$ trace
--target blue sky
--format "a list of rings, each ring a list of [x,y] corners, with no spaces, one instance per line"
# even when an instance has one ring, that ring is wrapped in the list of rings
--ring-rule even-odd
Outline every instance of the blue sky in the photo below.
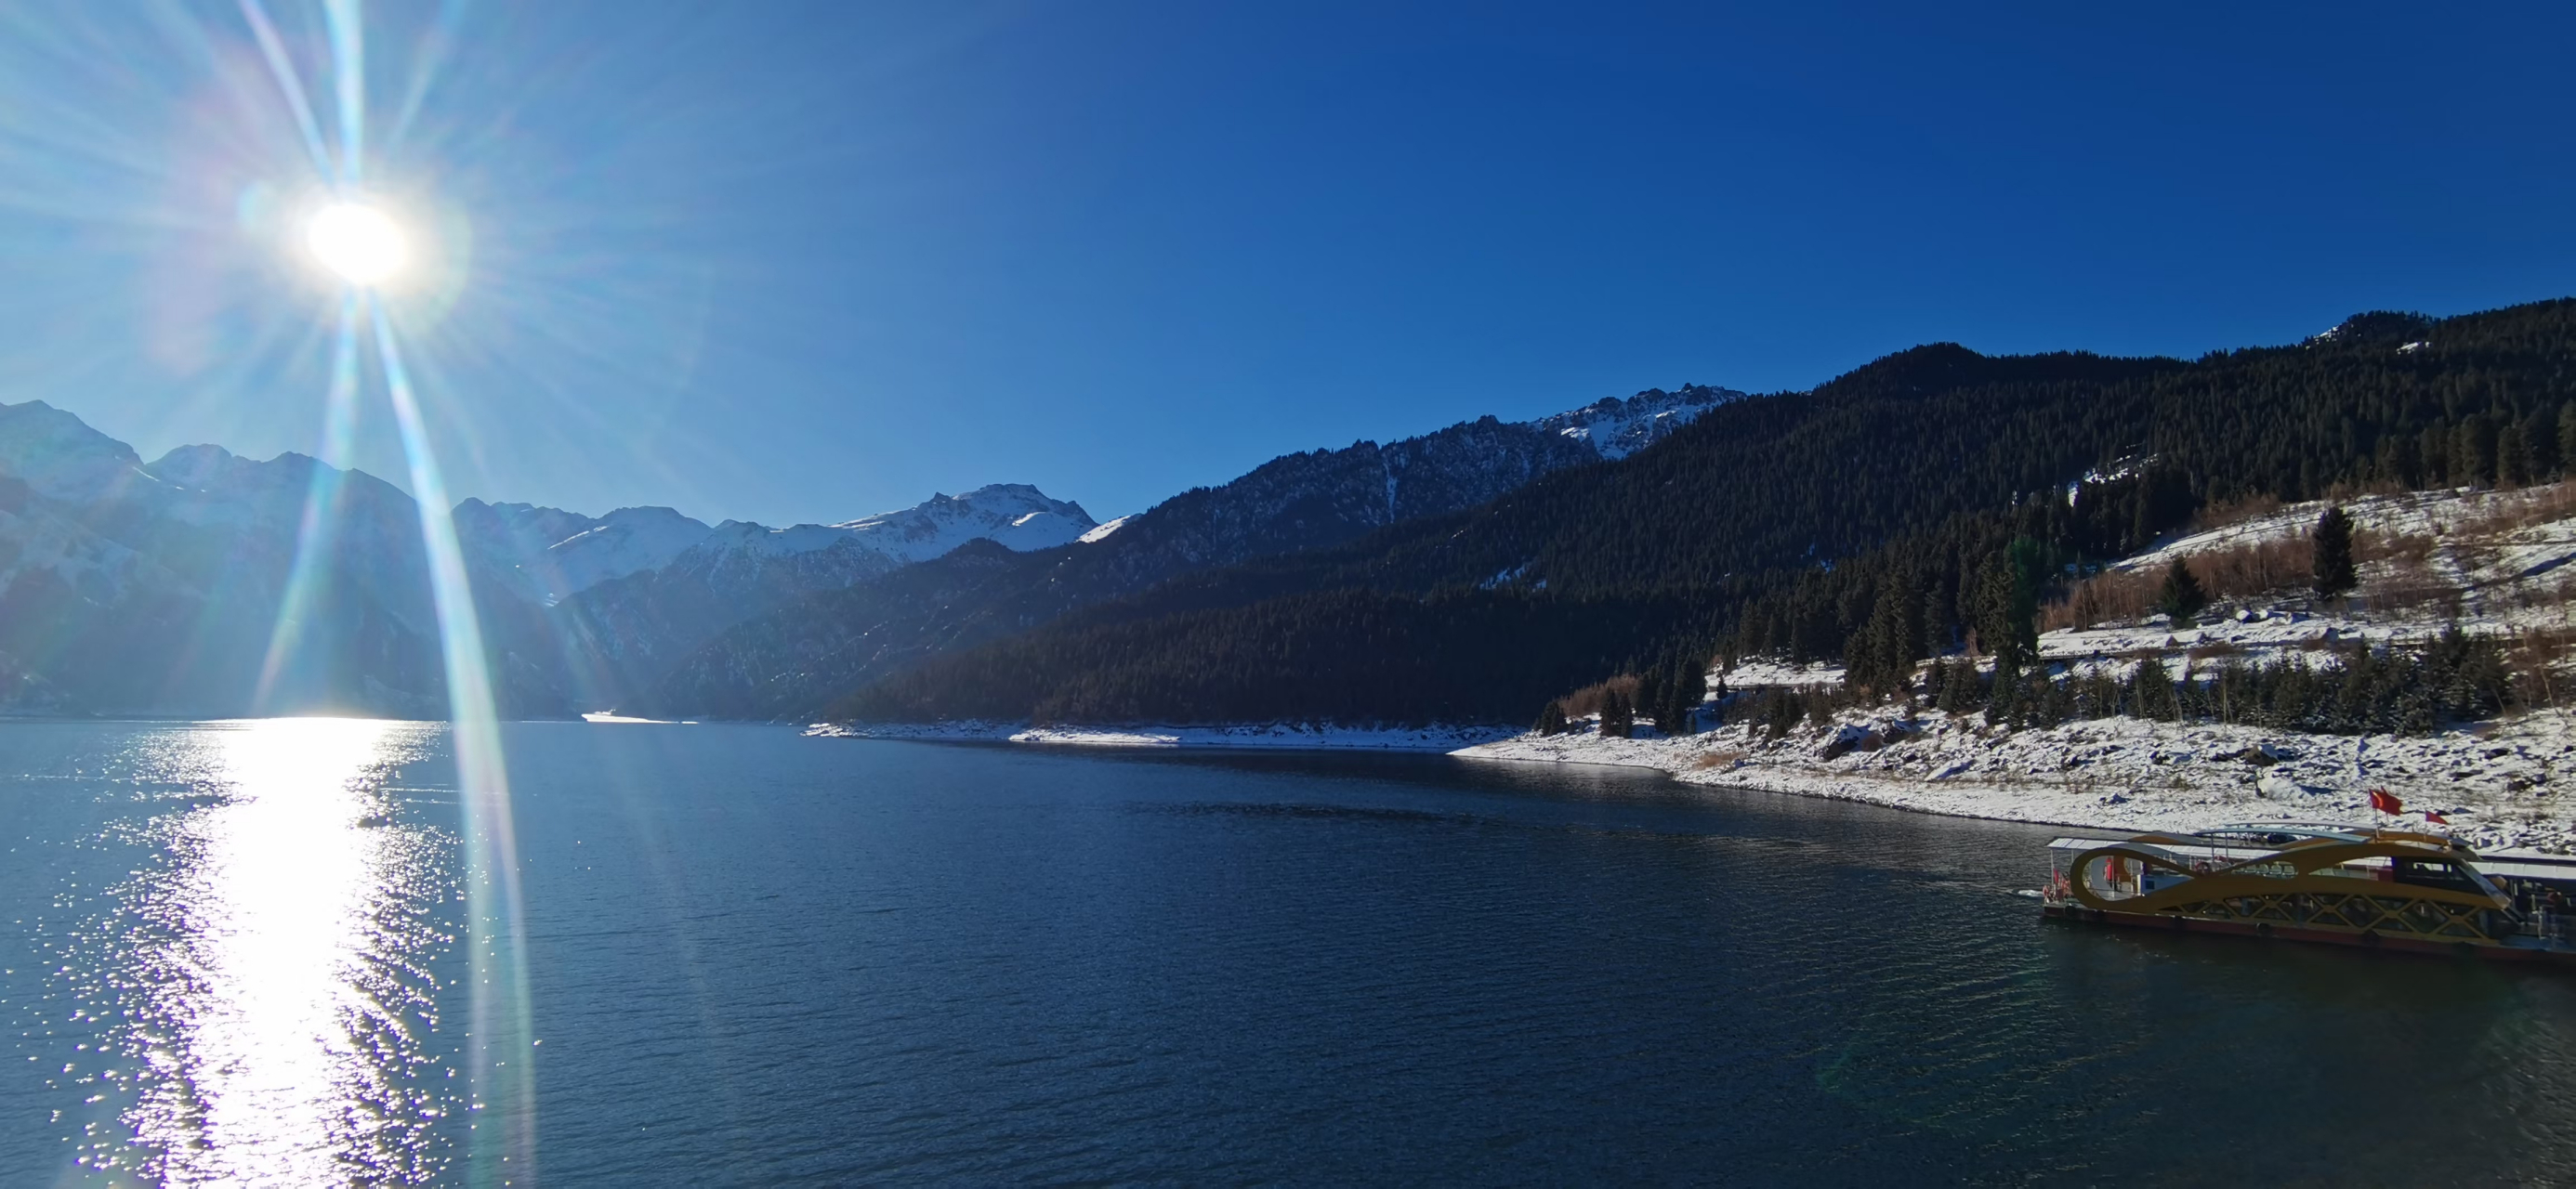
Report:
[[[1124,3],[667,5],[367,4],[371,177],[422,228],[440,280],[402,298],[406,331],[456,492],[597,511],[641,502],[774,523],[846,518],[993,481],[1031,481],[1106,518],[1294,450],[1405,436],[1485,413],[1520,419],[1651,386],[1802,387],[1913,343],[2168,354],[2295,339],[2368,307],[2450,313],[2576,292],[2576,86],[2561,59],[2576,30],[2567,6],[2179,5],[1481,5]],[[317,446],[329,297],[264,230],[313,174],[234,2],[172,8],[91,4],[0,14],[0,400],[47,399],[145,451],[210,440],[258,457]],[[317,4],[268,0],[290,51],[319,68]],[[361,423],[356,465],[401,479],[389,417]]]

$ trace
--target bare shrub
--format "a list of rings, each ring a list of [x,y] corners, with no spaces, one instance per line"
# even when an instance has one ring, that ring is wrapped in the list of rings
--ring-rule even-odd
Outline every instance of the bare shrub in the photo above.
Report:
[[[1633,706],[1641,680],[1635,675],[1621,675],[1574,691],[1557,699],[1568,719],[1580,719],[1599,712],[1607,695],[1615,690]]]
[[[2277,514],[2283,506],[2279,497],[2268,494],[2258,494],[2233,501],[2209,506],[2193,518],[2196,531],[2207,531]]]
[[[2472,516],[2455,526],[2455,531],[2463,535],[2499,535],[2576,516],[2576,483],[2561,482],[2497,493],[2489,497]]]
[[[2259,541],[2200,555],[2190,560],[2191,567],[2213,599],[2237,598],[2305,587],[2314,580],[2314,543],[2307,535]]]
[[[2576,683],[2566,669],[2572,651],[2576,651],[2576,627],[2518,631],[2505,640],[2504,659],[2516,702],[2528,706],[2555,706],[2568,697]]]
[[[2302,535],[2251,542],[2189,556],[2184,562],[2212,600],[2238,599],[2307,587],[2313,579],[2314,547],[2309,537]],[[2041,629],[2047,631],[2066,628],[2087,629],[2106,621],[2142,620],[2157,612],[2162,571],[2143,566],[2129,571],[2107,571],[2076,584],[2064,599],[2042,608]]]
[[[1703,769],[1730,766],[1744,759],[1748,753],[1742,750],[1726,750],[1705,753],[1696,759],[1692,766],[1698,769]]]
[[[2381,561],[2419,565],[2428,565],[2438,542],[2431,535],[2422,533],[2398,534],[2356,533],[2354,552],[2356,561],[2364,564]]]
[[[2432,566],[2430,537],[2406,537],[2407,546],[2367,569],[2360,593],[2366,606],[2378,611],[2399,611],[2439,604],[2457,610],[2466,592],[2456,583],[2439,572]]]
[[[2041,608],[2041,631],[2051,631],[2068,628],[2088,629],[2106,621],[2141,619],[2155,612],[2160,577],[2143,572],[2107,571],[2076,584],[2064,599]]]

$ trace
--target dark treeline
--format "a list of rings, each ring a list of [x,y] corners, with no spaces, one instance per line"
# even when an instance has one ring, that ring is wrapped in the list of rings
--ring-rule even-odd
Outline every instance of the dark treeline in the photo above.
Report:
[[[1483,722],[1512,717],[1682,631],[1691,607],[1678,598],[1586,599],[1516,591],[1447,591],[1425,598],[1371,591],[1343,590],[1232,607],[1049,628],[952,656],[870,686],[835,707],[835,717],[866,720],[1033,719],[1050,722],[1331,720],[1374,723]]]
[[[1457,716],[1525,723],[1547,696],[1620,672],[1657,673],[1666,703],[1698,662],[1719,654],[1846,660],[1862,688],[1969,642],[2019,667],[2031,648],[2031,609],[2069,570],[2137,550],[2209,504],[2267,495],[2297,501],[2340,487],[2518,483],[2552,476],[2576,455],[2576,299],[2440,320],[2367,314],[2306,345],[2212,353],[2195,362],[2066,354],[1991,358],[1948,344],[1902,351],[1808,392],[1748,399],[1715,409],[1659,444],[1622,461],[1555,472],[1471,511],[1396,526],[1345,545],[1192,576],[981,650],[943,656],[837,705],[835,714],[870,718],[1027,717],[1088,721],[1238,717],[1406,721]],[[1493,689],[1527,690],[1520,664],[1558,684],[1518,704]],[[1630,625],[1577,625],[1646,604],[1671,608]],[[1354,660],[1348,651],[1435,649]],[[1581,645],[1550,645],[1555,631],[1575,632]]]

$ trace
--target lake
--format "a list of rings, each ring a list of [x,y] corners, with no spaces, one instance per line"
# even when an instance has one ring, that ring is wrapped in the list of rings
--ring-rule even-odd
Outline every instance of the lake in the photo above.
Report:
[[[279,719],[215,724],[0,723],[0,1183],[559,1183],[1146,1182],[2459,1183],[2576,1181],[2576,975],[2235,939],[2092,931],[2038,919],[2046,830],[1774,795],[1687,788],[1651,772],[1490,764],[1420,756],[1066,751],[809,738],[768,726],[508,724],[519,923],[472,873],[443,726]]]

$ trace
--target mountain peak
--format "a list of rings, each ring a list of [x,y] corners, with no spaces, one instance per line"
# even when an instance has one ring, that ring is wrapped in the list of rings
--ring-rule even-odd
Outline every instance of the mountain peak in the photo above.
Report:
[[[94,429],[75,415],[37,400],[14,405],[0,404],[0,473],[19,478],[40,496],[75,503],[92,503],[130,485],[153,483],[132,448]]]
[[[1717,405],[1745,397],[1745,393],[1731,389],[1685,384],[1677,393],[1651,388],[1628,398],[1605,397],[1589,405],[1529,422],[1533,427],[1591,445],[1604,459],[1620,459],[1658,440]]]
[[[2420,313],[2381,310],[2358,313],[2306,341],[2311,345],[2419,341],[2432,326],[2433,319]]]
[[[1053,500],[1032,484],[998,482],[955,495],[934,494],[931,499],[910,508],[882,513],[832,525],[899,562],[919,561],[942,555],[969,540],[983,538],[1021,552],[1073,543],[1098,524],[1077,502]]]

